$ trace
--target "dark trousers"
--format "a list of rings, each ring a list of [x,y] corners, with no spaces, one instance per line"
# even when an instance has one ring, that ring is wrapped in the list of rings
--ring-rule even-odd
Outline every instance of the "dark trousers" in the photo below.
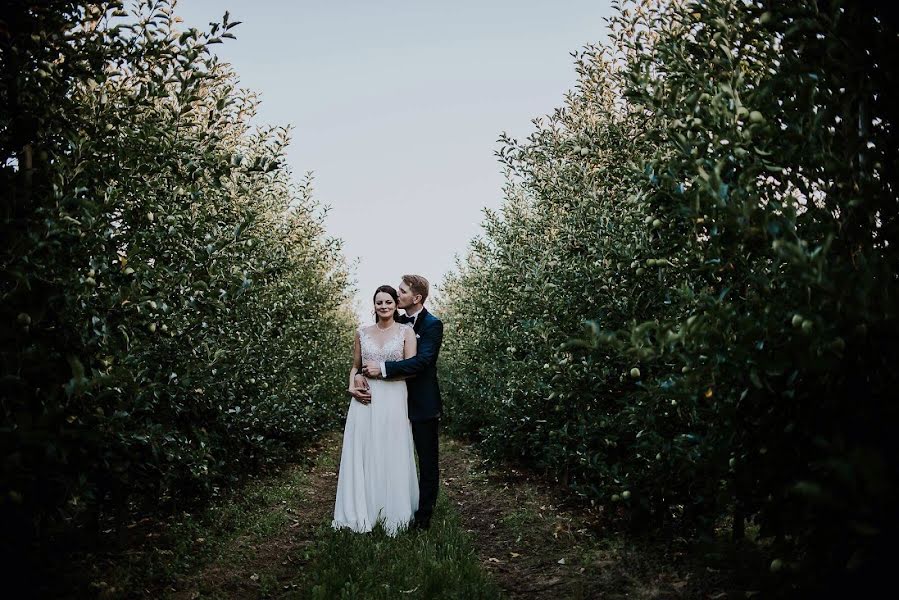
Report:
[[[431,518],[437,498],[439,477],[438,452],[438,433],[439,419],[435,418],[424,421],[411,422],[414,443],[419,463],[419,507],[415,515],[417,521],[428,523]]]

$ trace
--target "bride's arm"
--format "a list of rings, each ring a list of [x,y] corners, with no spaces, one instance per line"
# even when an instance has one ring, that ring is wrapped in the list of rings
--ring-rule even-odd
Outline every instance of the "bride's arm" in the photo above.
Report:
[[[357,374],[361,374],[361,348],[359,332],[357,331],[354,338],[353,363],[349,376],[349,384],[348,391],[355,399],[364,404],[368,404],[371,398],[369,389],[357,387],[355,383],[355,378]]]

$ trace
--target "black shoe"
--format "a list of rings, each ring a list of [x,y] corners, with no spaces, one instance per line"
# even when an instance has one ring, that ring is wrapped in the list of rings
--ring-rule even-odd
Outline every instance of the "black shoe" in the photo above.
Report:
[[[412,522],[410,529],[415,530],[424,531],[429,530],[430,526],[430,519],[419,519],[415,518]]]

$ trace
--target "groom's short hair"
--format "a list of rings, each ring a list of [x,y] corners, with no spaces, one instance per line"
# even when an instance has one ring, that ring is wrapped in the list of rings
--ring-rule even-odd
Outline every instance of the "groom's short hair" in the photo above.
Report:
[[[427,279],[419,275],[403,275],[402,280],[409,288],[413,294],[418,294],[422,296],[422,305],[429,295],[429,283]]]

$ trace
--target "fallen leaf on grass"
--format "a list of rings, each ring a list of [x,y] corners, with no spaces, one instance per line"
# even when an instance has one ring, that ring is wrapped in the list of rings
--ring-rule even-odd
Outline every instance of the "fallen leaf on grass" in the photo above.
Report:
[[[516,557],[522,556],[518,553],[512,552],[510,552],[511,557],[514,558],[518,558]]]

